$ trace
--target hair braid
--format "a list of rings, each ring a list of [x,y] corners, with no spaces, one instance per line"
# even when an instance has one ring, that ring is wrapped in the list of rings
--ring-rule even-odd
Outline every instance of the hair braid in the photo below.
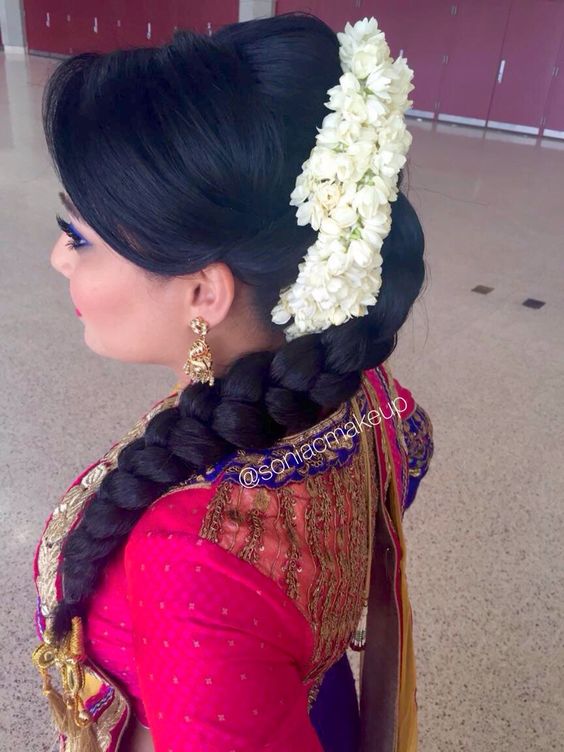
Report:
[[[292,340],[275,352],[269,351],[246,354],[234,362],[223,377],[217,379],[212,387],[202,384],[191,384],[182,391],[177,406],[156,413],[149,422],[144,433],[121,449],[117,459],[117,466],[105,476],[78,524],[67,537],[63,551],[64,596],[57,608],[53,625],[55,635],[59,638],[69,629],[72,615],[83,615],[86,602],[96,586],[105,564],[128,535],[146,508],[171,486],[210,466],[236,449],[255,449],[268,447],[284,436],[314,425],[323,410],[336,408],[359,388],[361,370],[379,364],[389,355],[395,343],[388,340],[376,345],[370,342],[368,320],[364,316],[338,328],[351,330],[347,339],[354,341],[344,360],[341,353],[331,351],[341,342],[334,342],[336,327],[321,334],[312,334]],[[329,361],[337,370],[326,368]]]

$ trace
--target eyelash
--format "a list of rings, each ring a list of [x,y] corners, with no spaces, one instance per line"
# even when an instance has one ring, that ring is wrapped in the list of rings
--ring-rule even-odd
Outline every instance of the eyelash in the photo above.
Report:
[[[57,214],[56,216],[57,222],[61,230],[67,234],[70,240],[66,242],[67,247],[72,248],[76,250],[84,246],[81,243],[83,240],[72,228],[70,224],[63,219]]]

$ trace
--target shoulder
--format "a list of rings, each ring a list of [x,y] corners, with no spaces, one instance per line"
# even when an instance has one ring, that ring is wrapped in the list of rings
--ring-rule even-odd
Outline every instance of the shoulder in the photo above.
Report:
[[[154,633],[164,628],[165,623],[176,620],[186,626],[195,620],[200,629],[205,623],[215,629],[219,617],[225,626],[242,634],[253,628],[253,616],[261,619],[261,629],[268,623],[268,631],[272,633],[278,626],[277,637],[281,645],[295,644],[300,661],[307,662],[313,649],[313,640],[308,621],[286,593],[269,577],[249,561],[201,533],[202,522],[217,491],[225,488],[225,480],[220,489],[218,484],[197,484],[167,492],[156,500],[133,528],[125,544],[123,562],[130,605],[135,622]]]
[[[203,517],[209,504],[217,490],[218,482],[198,482],[181,484],[172,487],[153,501],[145,511],[129,533],[125,548],[126,558],[134,557],[147,546],[147,538],[152,537],[156,540],[172,540],[175,536],[182,539],[186,543],[197,540]]]
[[[200,482],[173,487],[156,499],[145,511],[129,534],[124,548],[123,559],[126,575],[130,583],[142,589],[147,582],[153,590],[162,588],[166,579],[173,574],[181,580],[190,579],[196,571],[201,581],[214,576],[217,571],[225,573],[226,567],[231,569],[237,565],[233,556],[214,541],[206,538],[202,531],[211,509],[216,509],[218,495],[222,494],[224,485],[220,481],[212,482]]]
[[[274,515],[273,506],[276,500],[273,492],[260,486],[245,487],[229,473],[223,472],[212,481],[201,481],[174,486],[161,495],[146,509],[129,534],[125,546],[125,558],[129,561],[144,556],[148,548],[152,548],[154,556],[160,550],[170,550],[180,545],[187,548],[197,545],[221,543],[223,548],[229,548],[231,553],[235,553],[232,546],[226,545],[225,537],[238,530],[237,539],[244,538],[248,524],[256,524],[255,514],[268,512]]]

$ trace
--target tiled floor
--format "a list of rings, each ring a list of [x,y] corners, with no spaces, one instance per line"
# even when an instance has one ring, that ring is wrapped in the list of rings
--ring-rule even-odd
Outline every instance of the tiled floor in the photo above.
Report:
[[[421,752],[538,752],[562,749],[564,660],[563,498],[564,476],[562,451],[564,364],[564,144],[480,130],[410,121],[414,140],[410,156],[408,195],[423,220],[429,274],[427,288],[405,327],[392,361],[397,375],[433,417],[436,447],[432,468],[406,518],[410,590],[414,609]],[[4,680],[0,683],[0,749],[49,752],[55,741],[30,655],[36,643],[33,625],[34,595],[30,562],[45,519],[66,486],[85,465],[100,456],[175,379],[170,371],[101,359],[83,344],[81,327],[69,301],[66,281],[49,266],[49,252],[57,234],[58,184],[46,155],[39,119],[42,86],[56,63],[50,59],[0,56],[0,258],[2,305],[0,320],[0,480],[1,570],[5,573],[0,620]],[[528,298],[544,302],[540,309],[523,305]],[[492,289],[485,295],[472,291],[479,285]]]

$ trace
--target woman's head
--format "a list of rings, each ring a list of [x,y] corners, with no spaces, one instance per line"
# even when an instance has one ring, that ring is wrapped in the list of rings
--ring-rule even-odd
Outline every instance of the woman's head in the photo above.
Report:
[[[193,337],[189,320],[199,313],[210,323],[208,342],[221,371],[213,387],[192,384],[184,390],[178,405],[150,425],[144,438],[123,450],[120,466],[106,476],[99,491],[107,504],[143,512],[148,493],[126,501],[113,493],[113,474],[131,474],[158,492],[237,448],[265,448],[281,437],[311,425],[357,391],[362,371],[382,363],[395,347],[397,335],[419,293],[424,279],[423,234],[417,216],[403,192],[392,205],[392,228],[383,245],[382,288],[370,314],[287,343],[270,316],[282,289],[296,280],[299,264],[317,235],[309,225],[299,226],[289,197],[326,114],[327,90],[336,85],[342,72],[336,33],[313,15],[287,14],[223,27],[210,37],[180,30],[163,47],[122,50],[107,54],[86,53],[64,61],[49,80],[44,99],[44,125],[48,145],[62,183],[76,208],[75,227],[92,245],[71,252],[60,240],[53,250],[52,264],[69,278],[71,296],[83,315],[87,343],[100,354],[122,359],[163,363],[177,368],[184,360]],[[119,544],[127,534],[127,525],[116,530],[115,515],[93,513],[94,499],[66,544],[63,566],[65,597],[56,623],[62,631],[72,612],[78,613],[110,551],[106,537]],[[171,480],[150,481],[167,464]]]
[[[249,341],[270,346],[271,342],[261,338],[261,323],[251,305],[250,287],[236,279],[225,262],[211,262],[199,271],[188,274],[163,277],[151,274],[112,249],[80,216],[65,196],[64,202],[73,221],[69,223],[61,222],[61,227],[74,238],[70,241],[62,234],[51,251],[51,265],[69,280],[69,296],[81,315],[86,343],[97,354],[125,361],[163,364],[181,375],[188,342],[187,324],[196,316],[202,316],[213,331],[212,345],[216,354],[215,369],[219,375],[232,360],[247,349]]]
[[[210,345],[220,361],[224,343],[233,343],[233,335],[218,338],[217,324],[240,313],[261,336],[260,344],[284,342],[269,317],[281,287],[295,280],[298,265],[314,237],[311,228],[298,227],[289,199],[303,161],[307,158],[324,115],[327,89],[339,78],[338,44],[334,33],[317,19],[297,16],[286,19],[270,19],[223,28],[210,38],[179,30],[168,45],[154,49],[119,50],[107,55],[83,54],[65,62],[53,75],[44,94],[44,121],[48,145],[61,180],[79,214],[73,223],[87,243],[70,255],[61,237],[52,252],[52,265],[69,278],[70,295],[83,315],[86,342],[95,352],[118,359],[181,365],[193,336],[189,327],[198,291],[191,276],[216,263],[211,293],[219,303],[198,311],[210,324]],[[238,284],[230,302],[229,290],[236,285],[225,272],[230,270]]]

